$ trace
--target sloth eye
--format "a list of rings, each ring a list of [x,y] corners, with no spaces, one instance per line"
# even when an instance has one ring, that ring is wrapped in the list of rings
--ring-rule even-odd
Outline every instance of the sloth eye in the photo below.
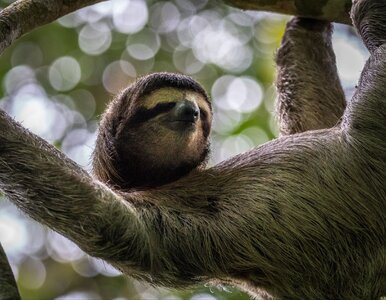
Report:
[[[136,124],[143,123],[159,115],[160,114],[165,113],[171,110],[175,107],[176,103],[177,102],[163,102],[165,103],[160,103],[158,104],[154,107],[149,109],[143,108],[144,107],[138,109],[134,116],[133,115],[129,123]]]
[[[153,109],[157,109],[163,112],[165,112],[172,109],[176,106],[176,102],[167,102],[163,103],[160,103],[156,105]]]

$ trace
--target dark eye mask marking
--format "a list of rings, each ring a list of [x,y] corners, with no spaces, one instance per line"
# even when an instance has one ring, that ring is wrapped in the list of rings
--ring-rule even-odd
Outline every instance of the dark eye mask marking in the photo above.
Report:
[[[154,107],[150,109],[143,108],[139,108],[134,115],[131,120],[130,123],[135,124],[143,123],[159,115],[160,114],[165,113],[171,110],[175,107],[176,103],[177,102],[167,102],[165,103],[160,103],[158,104]]]

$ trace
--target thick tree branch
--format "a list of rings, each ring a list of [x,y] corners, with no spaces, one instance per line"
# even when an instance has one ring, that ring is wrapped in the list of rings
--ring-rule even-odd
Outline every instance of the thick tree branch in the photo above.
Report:
[[[0,245],[0,299],[5,300],[16,300],[20,299],[20,297],[16,284],[13,274],[8,261],[5,253],[1,244]]]
[[[330,21],[347,24],[352,24],[349,16],[349,12],[351,7],[351,0],[318,0],[314,1],[306,0],[224,0],[225,3],[232,6],[247,10],[258,10],[279,13]]]
[[[36,28],[54,21],[59,18],[69,13],[89,5],[103,1],[101,0],[18,0],[10,5],[0,12],[0,54],[17,39],[21,36],[31,31]]]

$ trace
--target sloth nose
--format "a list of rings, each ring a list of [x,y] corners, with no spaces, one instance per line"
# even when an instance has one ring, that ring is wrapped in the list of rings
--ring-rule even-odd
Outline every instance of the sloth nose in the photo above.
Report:
[[[199,117],[199,113],[200,114],[198,105],[194,102],[188,100],[184,100],[179,102],[178,102],[175,107],[174,115],[176,120],[179,121],[192,122],[192,123],[196,122]]]

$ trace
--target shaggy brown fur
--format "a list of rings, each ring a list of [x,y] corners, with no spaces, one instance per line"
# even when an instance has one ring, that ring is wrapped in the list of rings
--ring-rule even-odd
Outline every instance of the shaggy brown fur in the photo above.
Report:
[[[331,43],[332,26],[329,22],[300,18],[294,18],[288,23],[282,43],[276,57],[276,61],[278,69],[277,82],[278,99],[277,104],[277,116],[279,120],[280,132],[283,135],[298,133],[310,130],[330,128],[336,125],[343,114],[345,107],[345,98],[336,69],[335,58]]]
[[[96,178],[116,189],[125,190],[141,189],[158,186],[174,181],[188,173],[193,169],[205,166],[209,152],[209,136],[212,116],[211,105],[203,88],[189,77],[184,75],[165,73],[154,73],[140,78],[112,100],[101,121],[93,158],[93,172]],[[194,123],[177,120],[179,118],[177,112],[185,100],[195,105],[199,110],[197,118]]]
[[[238,285],[256,297],[263,291],[278,299],[376,299],[386,295],[386,95],[386,47],[384,34],[386,27],[386,6],[384,0],[364,0],[355,2],[352,16],[372,55],[363,71],[356,94],[345,110],[342,122],[332,128],[287,135],[223,162],[212,168],[199,170],[164,186],[139,192],[120,193],[95,180],[57,150],[19,125],[3,112],[0,112],[0,187],[15,204],[32,217],[72,239],[89,254],[106,260],[127,274],[159,285],[182,287],[214,279]],[[299,87],[300,74],[294,82],[288,81],[288,92]],[[330,58],[318,66],[323,75],[325,68],[332,70]],[[303,107],[302,97],[293,97],[294,107]],[[308,60],[288,62],[308,64]]]

